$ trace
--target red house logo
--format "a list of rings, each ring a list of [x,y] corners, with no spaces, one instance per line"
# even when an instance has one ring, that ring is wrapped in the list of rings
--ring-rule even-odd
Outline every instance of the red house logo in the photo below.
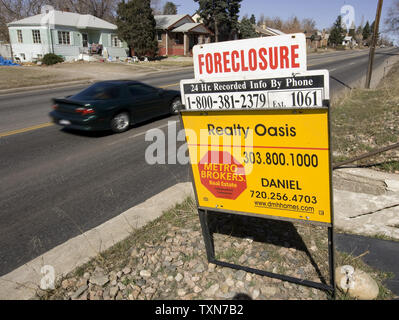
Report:
[[[216,197],[218,198],[234,200],[247,188],[245,170],[244,166],[235,159],[229,152],[221,151],[208,151],[198,165],[201,183]]]

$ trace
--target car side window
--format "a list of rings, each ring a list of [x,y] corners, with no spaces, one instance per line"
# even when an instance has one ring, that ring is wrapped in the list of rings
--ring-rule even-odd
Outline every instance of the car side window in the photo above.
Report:
[[[152,95],[156,93],[156,89],[142,84],[132,84],[127,86],[130,93],[133,97],[144,97],[150,95]]]

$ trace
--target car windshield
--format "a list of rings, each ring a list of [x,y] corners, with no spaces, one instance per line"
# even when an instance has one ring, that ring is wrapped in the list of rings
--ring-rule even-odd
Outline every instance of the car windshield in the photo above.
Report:
[[[83,100],[105,100],[116,99],[119,97],[120,91],[120,87],[114,84],[108,83],[96,83],[98,84],[94,84],[86,89],[71,97],[72,99]]]

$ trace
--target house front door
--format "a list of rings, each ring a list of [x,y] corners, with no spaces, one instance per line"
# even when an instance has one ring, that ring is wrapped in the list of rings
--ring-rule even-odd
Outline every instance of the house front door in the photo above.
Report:
[[[87,48],[88,46],[88,34],[86,33],[82,33],[82,43],[83,47]]]

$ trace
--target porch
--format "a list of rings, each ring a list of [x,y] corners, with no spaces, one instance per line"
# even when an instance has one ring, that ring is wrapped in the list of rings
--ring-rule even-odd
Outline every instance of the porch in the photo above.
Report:
[[[198,44],[209,43],[211,40],[210,35],[211,37],[212,32],[210,31],[201,24],[197,23],[186,23],[172,30],[158,31],[159,49],[159,54],[166,56],[171,55],[188,56],[192,56],[192,48]]]

